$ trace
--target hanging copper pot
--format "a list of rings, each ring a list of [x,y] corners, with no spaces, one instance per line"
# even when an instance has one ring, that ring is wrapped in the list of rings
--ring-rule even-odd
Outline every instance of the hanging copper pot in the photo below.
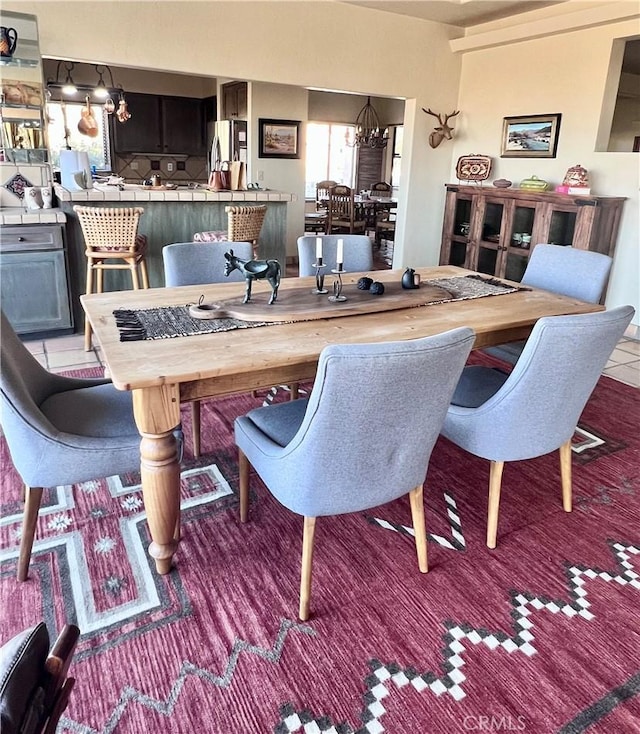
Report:
[[[81,134],[96,138],[99,132],[97,121],[93,115],[88,94],[86,97],[86,107],[81,110],[81,119],[78,124],[78,129]]]
[[[121,93],[119,100],[119,104],[116,116],[119,122],[123,123],[131,118],[131,114],[128,110],[127,102]]]

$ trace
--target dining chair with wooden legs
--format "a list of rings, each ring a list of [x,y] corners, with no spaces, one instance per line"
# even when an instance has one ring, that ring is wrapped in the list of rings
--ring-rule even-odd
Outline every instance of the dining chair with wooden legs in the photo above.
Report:
[[[364,217],[356,207],[354,193],[350,187],[341,184],[333,187],[329,190],[328,211],[327,227],[326,234],[343,233],[355,234],[360,233],[364,234],[366,231],[366,221]]]
[[[317,517],[359,512],[409,495],[419,570],[427,573],[427,543],[424,519],[423,486],[432,450],[436,441],[454,389],[474,340],[473,329],[461,328],[421,339],[372,344],[329,345],[321,352],[313,388],[309,398],[258,408],[235,420],[235,439],[239,450],[241,523],[248,519],[249,482],[251,465],[274,497],[287,508],[303,517],[303,531],[299,607],[299,618],[304,621],[309,618],[314,536]]]
[[[527,460],[559,450],[560,457],[563,510],[570,512],[572,508],[571,464],[571,440],[580,416],[613,350],[633,317],[634,309],[630,306],[622,306],[611,310],[585,314],[545,317],[537,321],[512,372],[508,374],[495,368],[477,365],[465,367],[445,419],[442,434],[465,451],[490,461],[490,469],[487,532],[487,547],[496,548],[502,472],[505,462]]]
[[[239,282],[244,281],[244,277],[238,269],[225,276],[225,253],[232,249],[238,257],[249,260],[252,256],[253,247],[251,242],[237,242],[221,241],[219,242],[199,242],[177,243],[167,245],[162,249],[165,283],[167,287],[194,285],[232,281]],[[193,400],[191,404],[192,430],[192,447],[194,456],[199,458],[201,451],[201,419],[200,400]]]
[[[591,303],[598,303],[602,297],[613,261],[610,256],[600,253],[578,249],[573,247],[540,243],[533,248],[520,284],[557,293]],[[487,353],[512,365],[516,363],[522,352],[525,344],[523,340],[499,345],[484,349]]]

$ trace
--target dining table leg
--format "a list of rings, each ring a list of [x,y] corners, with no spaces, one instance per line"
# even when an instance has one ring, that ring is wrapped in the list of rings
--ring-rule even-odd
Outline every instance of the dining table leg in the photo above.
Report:
[[[179,385],[165,385],[133,390],[134,417],[141,436],[141,476],[144,505],[152,541],[149,547],[149,553],[155,560],[157,572],[162,575],[170,571],[173,558],[179,543],[179,534],[175,533],[178,526],[180,509],[180,469],[178,447],[174,432],[180,423]]]

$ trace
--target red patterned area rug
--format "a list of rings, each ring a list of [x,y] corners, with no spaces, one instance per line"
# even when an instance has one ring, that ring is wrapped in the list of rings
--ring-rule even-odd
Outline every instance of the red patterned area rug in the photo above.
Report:
[[[417,570],[408,500],[400,500],[366,513],[318,520],[311,620],[297,622],[302,520],[275,502],[254,475],[249,524],[239,525],[237,494],[238,469],[232,430],[234,418],[263,401],[288,399],[283,389],[253,399],[249,395],[203,402],[203,457],[193,460],[188,439],[182,474],[183,538],[170,575],[158,577],[146,552],[149,538],[137,476],[117,477],[46,490],[29,580],[21,585],[15,579],[21,505],[20,484],[3,442],[0,590],[3,611],[0,627],[2,640],[43,619],[54,636],[66,621],[77,623],[83,632],[71,671],[78,681],[58,731],[81,734],[210,732],[214,734],[292,733],[427,734],[498,731],[629,734],[640,731],[640,547],[640,391],[602,377],[583,415],[575,440],[573,513],[562,512],[557,455],[505,467],[497,550],[485,548],[488,465],[440,438],[435,448],[425,487],[430,572],[422,576]],[[185,435],[189,437],[189,410],[183,411]]]

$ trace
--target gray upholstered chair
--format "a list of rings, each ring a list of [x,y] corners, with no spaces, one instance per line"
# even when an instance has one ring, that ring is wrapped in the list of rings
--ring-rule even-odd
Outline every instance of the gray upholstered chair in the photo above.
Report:
[[[140,437],[134,421],[131,394],[114,388],[107,379],[87,379],[66,377],[49,373],[29,352],[16,335],[3,313],[1,323],[2,334],[0,356],[0,384],[2,403],[2,426],[14,465],[26,485],[24,518],[18,566],[18,579],[24,581],[27,576],[43,488],[76,483],[137,470],[140,466]]]
[[[314,530],[317,517],[356,512],[391,501],[409,492],[420,572],[427,572],[427,553],[422,488],[431,454],[456,383],[475,339],[473,331],[467,328],[459,328],[435,336],[399,342],[328,346],[321,353],[314,385],[310,398],[256,409],[235,420],[235,438],[239,448],[241,521],[246,523],[248,512],[249,468],[251,464],[276,499],[290,510],[304,516],[299,616],[303,621],[309,617]]]
[[[166,244],[162,251],[166,287],[193,285],[231,281],[239,282],[245,280],[240,270],[232,271],[227,278],[224,273],[225,258],[224,253],[232,249],[237,257],[249,261],[253,255],[253,245],[248,242],[198,242]],[[192,423],[192,439],[193,453],[196,458],[200,456],[201,446],[201,431],[200,400],[195,400],[191,403]]]
[[[606,285],[613,258],[600,253],[577,249],[572,247],[547,244],[537,244],[532,252],[520,283],[592,303],[599,303]],[[483,351],[510,364],[515,364],[523,350],[525,341],[517,341],[488,348]]]
[[[321,236],[323,253],[323,261],[328,271],[336,266],[337,242],[339,238],[344,240],[344,271],[349,272],[364,272],[373,269],[373,259],[371,238],[364,235],[345,235],[327,235]],[[312,266],[316,259],[316,244],[317,236],[300,236],[297,241],[299,266],[299,276],[315,275],[316,269]]]
[[[564,511],[570,512],[572,507],[571,464],[571,440],[580,415],[592,392],[610,355],[629,324],[634,312],[632,306],[623,306],[608,311],[586,314],[542,318],[536,323],[519,359],[510,374],[485,366],[469,366],[464,369],[447,414],[442,432],[444,436],[467,451],[490,461],[487,546],[495,549],[503,462],[530,459],[559,449]]]
[[[252,245],[248,242],[197,242],[177,243],[166,245],[162,250],[165,283],[167,287],[205,284],[210,283],[220,283],[230,281],[243,281],[244,277],[239,270],[234,271],[225,277],[224,272],[225,260],[224,253],[232,249],[239,258],[246,260],[252,259]]]

